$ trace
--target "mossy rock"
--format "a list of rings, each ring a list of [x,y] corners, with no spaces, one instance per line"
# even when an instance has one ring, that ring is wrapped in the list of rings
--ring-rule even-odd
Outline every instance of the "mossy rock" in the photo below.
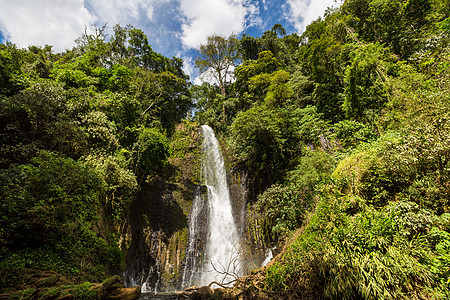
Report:
[[[39,287],[50,287],[55,286],[55,284],[59,281],[60,281],[61,276],[62,275],[56,274],[49,277],[46,277],[39,279],[36,285]]]

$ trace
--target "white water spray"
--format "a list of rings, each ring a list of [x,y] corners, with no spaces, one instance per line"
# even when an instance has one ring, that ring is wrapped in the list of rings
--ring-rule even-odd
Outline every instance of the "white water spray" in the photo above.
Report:
[[[188,243],[186,251],[186,256],[185,265],[182,278],[182,287],[184,288],[190,286],[193,282],[197,282],[201,277],[201,268],[199,271],[199,265],[201,261],[200,245],[199,244],[201,232],[200,220],[201,214],[204,209],[204,201],[199,187],[196,192],[190,214],[189,227]]]
[[[261,265],[261,267],[266,266],[273,258],[273,251],[275,248],[270,249],[270,248],[266,250],[265,254],[265,258]]]
[[[242,275],[241,261],[240,240],[233,216],[229,190],[227,184],[224,160],[220,150],[219,144],[212,129],[208,125],[203,125],[202,128],[204,138],[202,149],[204,157],[202,165],[202,171],[207,189],[207,204],[202,212],[208,214],[206,241],[206,246],[202,266],[197,277],[194,267],[189,271],[185,270],[183,277],[183,285],[206,285],[213,281],[223,284],[227,284],[235,279],[235,276]],[[201,201],[201,197],[196,197],[194,201],[192,210],[190,218],[189,238],[197,236],[198,224],[193,224],[198,218],[198,209],[202,206],[194,202]],[[188,246],[187,253],[189,259],[190,247],[194,245],[190,239]]]
[[[209,234],[207,239],[205,268],[202,278],[202,283],[207,284],[212,281],[218,281],[221,283],[228,283],[234,279],[231,275],[240,275],[240,257],[239,236],[235,225],[227,182],[224,160],[220,151],[219,145],[212,129],[206,125],[202,126],[204,138],[202,149],[205,155],[205,159],[203,168],[205,180],[208,192],[209,226]]]

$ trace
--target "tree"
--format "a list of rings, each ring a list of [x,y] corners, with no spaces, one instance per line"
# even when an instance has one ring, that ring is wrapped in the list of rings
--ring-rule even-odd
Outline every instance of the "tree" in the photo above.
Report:
[[[255,106],[250,109],[238,114],[231,127],[230,143],[238,164],[242,167],[250,171],[254,179],[253,186],[254,190],[258,192],[263,190],[280,178],[282,174],[286,169],[288,161],[286,147],[286,123],[281,114],[277,111],[264,106]]]
[[[352,62],[346,69],[344,79],[345,88],[344,91],[345,99],[342,107],[348,117],[360,121],[368,121],[374,113],[378,112],[388,100],[390,91],[388,72],[392,69],[395,62],[395,57],[390,57],[382,47],[376,44],[366,44],[355,49],[352,54],[355,56]]]
[[[207,37],[207,45],[200,45],[200,51],[201,57],[197,58],[195,62],[195,66],[200,69],[201,73],[210,72],[219,85],[221,95],[226,99],[226,88],[227,78],[233,70],[232,70],[238,57],[238,39],[233,35],[227,38],[215,35]],[[222,122],[226,123],[226,115],[225,106],[223,103],[222,110]]]
[[[4,45],[0,43],[0,96],[9,96],[14,94],[25,87],[23,83],[24,81],[20,79],[22,75],[21,65],[23,64],[24,56],[23,50],[18,49],[15,45],[11,44]]]
[[[257,81],[256,76],[263,74],[267,75],[272,73],[279,69],[280,65],[278,61],[274,56],[272,52],[268,51],[263,51],[259,53],[257,61],[247,61],[237,67],[235,72],[236,80],[234,84],[234,88],[237,93],[242,97],[245,93],[251,92],[252,79],[253,77],[253,81]]]
[[[244,34],[240,40],[239,45],[239,49],[241,57],[244,61],[251,60],[256,60],[258,59],[258,55],[262,48],[260,44],[260,40],[254,37]]]
[[[131,162],[130,162],[135,174],[140,175],[140,180],[144,176],[153,174],[163,170],[164,167],[167,163],[167,159],[169,156],[169,149],[167,137],[155,128],[149,128],[141,127],[137,140],[133,147],[131,154]]]
[[[195,66],[200,69],[202,73],[210,70],[214,78],[218,83],[222,96],[226,97],[226,84],[228,75],[232,72],[231,68],[234,67],[235,63],[238,58],[238,39],[233,35],[227,38],[215,35],[207,37],[207,45],[200,45],[200,51],[201,57],[197,58],[195,62]]]
[[[276,57],[278,57],[279,52],[283,49],[282,48],[279,37],[277,36],[282,36],[286,35],[286,30],[279,24],[275,24],[270,31],[266,31],[262,36],[261,39],[262,48],[267,51],[271,51],[274,55]]]

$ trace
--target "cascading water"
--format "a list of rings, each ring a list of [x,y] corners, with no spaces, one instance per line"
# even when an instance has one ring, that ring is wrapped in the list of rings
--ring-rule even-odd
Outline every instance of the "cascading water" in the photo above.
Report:
[[[266,250],[265,254],[265,258],[261,265],[261,267],[266,266],[273,258],[273,250],[276,248],[270,248]]]
[[[207,205],[203,205],[198,201],[202,201],[202,197],[196,197],[193,204],[190,219],[189,236],[190,240],[188,245],[187,254],[186,267],[191,269],[185,269],[183,276],[183,286],[194,285],[206,285],[215,280],[223,285],[233,281],[235,275],[241,275],[240,256],[240,240],[233,216],[223,156],[220,151],[219,145],[212,129],[208,125],[203,125],[202,128],[204,139],[202,147],[204,158],[202,165],[202,172],[207,190]],[[199,253],[194,257],[191,251],[198,251],[195,245],[198,237],[198,225],[194,223],[198,221],[199,213],[198,209],[203,206],[202,213],[208,215],[207,224],[206,245],[200,269],[198,274],[194,265],[193,258],[200,259]],[[195,239],[193,242],[191,238]]]
[[[235,225],[227,182],[224,160],[220,151],[219,145],[212,129],[206,125],[202,125],[204,140],[202,148],[205,155],[205,159],[203,169],[204,177],[208,192],[209,228],[209,233],[207,238],[205,264],[202,276],[202,283],[206,284],[214,280],[226,283],[233,279],[232,274],[240,275],[240,253],[239,236]]]
[[[198,267],[201,262],[201,245],[199,245],[201,238],[201,213],[204,209],[204,200],[202,196],[200,187],[198,187],[195,196],[190,214],[189,227],[188,243],[186,253],[185,265],[182,277],[182,287],[186,287],[197,281],[201,278],[201,268]]]

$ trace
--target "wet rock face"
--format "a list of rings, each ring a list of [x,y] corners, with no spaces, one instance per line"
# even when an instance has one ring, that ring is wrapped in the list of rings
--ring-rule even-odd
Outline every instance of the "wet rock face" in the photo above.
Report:
[[[179,124],[174,135],[174,139],[171,143],[172,155],[169,159],[170,166],[165,174],[161,174],[162,177],[147,178],[146,182],[142,182],[138,193],[130,208],[128,220],[121,231],[121,246],[126,252],[126,269],[124,273],[126,286],[143,285],[143,292],[171,290],[179,289],[185,260],[185,254],[187,242],[187,235],[188,217],[198,184],[198,180],[200,176],[200,160],[198,156],[200,152],[201,139],[197,129],[188,124]]]
[[[186,188],[183,192],[181,186],[175,185],[160,179],[156,179],[150,184],[143,186],[138,198],[132,205],[130,210],[128,230],[132,234],[126,260],[127,267],[124,277],[127,286],[143,285],[146,291],[160,290],[175,288],[179,280],[183,262],[183,255],[186,249],[188,200],[184,198],[192,197]]]
[[[247,179],[246,174],[230,170],[227,174],[227,178],[229,186],[230,197],[232,202],[233,209],[233,213],[238,230],[239,229],[241,236],[244,236],[245,232],[246,222],[246,207],[248,199],[248,190],[246,185]]]
[[[123,227],[121,231],[121,246],[126,252],[126,269],[123,275],[126,286],[142,285],[144,292],[180,290],[185,266],[187,260],[186,246],[188,246],[188,231],[189,215],[196,191],[200,188],[200,193],[206,195],[206,187],[199,185],[201,162],[199,154],[203,137],[198,132],[192,131],[180,138],[179,147],[174,147],[175,154],[169,160],[177,175],[173,177],[157,177],[148,182],[141,183],[140,191],[130,207],[128,222]],[[235,172],[228,168],[227,176],[234,219],[240,237],[246,236],[246,205],[248,196],[247,179],[245,175]],[[205,230],[200,230],[196,241],[199,257],[204,251],[206,241]],[[201,228],[207,228],[207,216],[202,216],[198,221]],[[232,164],[226,163],[228,167]]]

